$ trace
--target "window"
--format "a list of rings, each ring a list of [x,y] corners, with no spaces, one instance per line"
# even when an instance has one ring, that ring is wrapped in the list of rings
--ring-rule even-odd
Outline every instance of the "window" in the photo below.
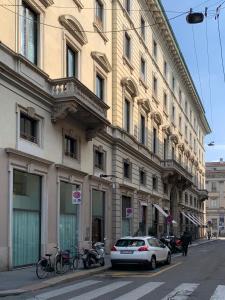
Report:
[[[140,170],[139,173],[140,184],[142,185],[146,185],[146,172],[144,170]]]
[[[143,57],[142,59],[141,57],[141,79],[144,81],[146,81],[146,62]]]
[[[175,125],[175,121],[176,115],[175,107],[173,104],[172,109],[172,117],[171,115],[172,119],[172,121]]]
[[[77,159],[77,151],[78,153],[77,144],[77,140],[67,135],[65,135],[64,142],[64,150],[65,155],[70,157],[73,158]]]
[[[185,124],[185,137],[187,140],[187,134],[188,136],[187,130],[187,126]]]
[[[129,161],[125,160],[124,163],[123,168],[124,166],[124,178],[131,179],[131,165]]]
[[[181,105],[182,101],[182,93],[180,89],[179,90],[179,102]]]
[[[157,152],[157,129],[155,128],[153,128],[153,153],[156,154]]]
[[[172,90],[175,91],[175,79],[173,75],[172,78]]]
[[[180,115],[179,118],[179,131],[182,132],[182,119]]]
[[[167,195],[168,193],[168,185],[169,184],[165,183],[163,185],[163,193]]]
[[[212,182],[211,185],[211,190],[212,192],[216,192],[217,190],[216,182]]]
[[[164,98],[163,103],[163,108],[166,113],[168,110],[168,104],[167,95],[168,94],[164,93],[164,97],[163,100]]]
[[[145,28],[146,24],[145,26],[145,19],[144,21],[143,17],[141,17],[141,36],[143,39],[144,41],[145,39],[145,35],[146,33]]]
[[[130,14],[131,10],[131,0],[125,0],[125,8],[128,14]]]
[[[190,194],[190,206],[194,205],[193,204],[193,198]]]
[[[20,137],[34,143],[38,143],[38,121],[30,117],[24,113],[21,113],[20,116]]]
[[[194,198],[194,207],[197,207],[197,200],[198,199]]]
[[[126,98],[125,100],[124,116],[124,126],[125,124],[124,128],[129,134],[130,132],[130,100],[129,102]]]
[[[167,62],[165,60],[164,62],[164,67],[163,71],[165,78],[167,78],[168,68]]]
[[[154,75],[153,77],[153,92],[156,96],[157,94],[157,79]]]
[[[164,150],[163,156],[164,160],[166,160],[168,155],[168,139],[166,138],[164,138],[163,150]]]
[[[127,236],[131,235],[131,222],[132,210],[131,197],[128,197],[123,195],[122,198],[122,236]]]
[[[187,105],[187,101],[185,101],[185,112],[187,115],[187,107],[188,109]]]
[[[32,62],[32,63],[37,64],[37,39],[38,33],[37,26],[38,16],[31,8],[27,6],[25,2],[23,0],[22,4],[21,13],[21,52],[26,58]]]
[[[104,79],[98,74],[96,74],[96,93],[97,97],[98,97],[102,100],[104,100]]]
[[[188,204],[188,196],[186,192],[185,195],[185,204]]]
[[[175,149],[176,148],[172,147],[172,158],[174,161],[175,157]]]
[[[157,43],[154,39],[153,41],[153,55],[156,60],[157,58]]]
[[[145,118],[142,114],[141,117],[141,122],[140,127],[141,125],[140,132],[140,142],[143,144],[145,144],[145,138],[146,134],[145,129],[146,131],[145,127],[146,129],[145,122]]]
[[[97,24],[99,25],[103,28],[103,4],[100,0],[96,0],[96,14],[95,16]]]
[[[158,188],[158,180],[157,176],[153,175],[152,178],[152,186],[153,190],[156,190],[157,192]]]
[[[99,169],[104,170],[105,168],[105,154],[104,152],[97,149],[94,149],[94,166]]]
[[[131,39],[127,32],[125,32],[125,54],[126,58],[130,60],[131,58]]]
[[[78,52],[73,50],[67,45],[66,49],[67,53],[66,61],[67,63],[67,77],[77,77],[78,73]]]
[[[219,208],[219,203],[218,199],[211,199],[210,202],[210,208]]]

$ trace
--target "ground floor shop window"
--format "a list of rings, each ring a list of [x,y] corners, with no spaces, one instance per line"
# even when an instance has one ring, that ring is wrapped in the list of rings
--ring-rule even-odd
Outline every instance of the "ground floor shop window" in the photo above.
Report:
[[[92,242],[104,242],[105,228],[105,192],[98,190],[92,190]]]
[[[123,196],[122,197],[122,236],[127,236],[131,235],[131,221],[133,213],[131,205],[131,197]]]
[[[14,170],[13,175],[13,251],[12,255],[13,259],[13,266],[16,267],[33,264],[36,263],[39,258],[40,254],[40,247],[41,225],[41,177],[36,175],[30,174],[16,170]]]
[[[79,223],[79,214],[80,202],[74,201],[73,193],[77,192],[81,192],[81,185],[72,184],[64,182],[60,182],[60,223],[59,227],[60,237],[60,247],[63,249],[71,249],[71,246],[78,246]]]

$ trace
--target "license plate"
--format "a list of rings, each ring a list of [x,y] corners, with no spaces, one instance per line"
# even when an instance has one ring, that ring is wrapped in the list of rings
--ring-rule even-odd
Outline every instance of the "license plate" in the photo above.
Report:
[[[123,254],[133,254],[133,250],[121,250],[120,253]]]

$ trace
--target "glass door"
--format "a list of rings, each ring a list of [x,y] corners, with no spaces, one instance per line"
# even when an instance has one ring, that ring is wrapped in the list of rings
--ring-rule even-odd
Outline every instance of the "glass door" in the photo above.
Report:
[[[13,175],[13,267],[18,267],[32,264],[36,263],[40,256],[40,247],[41,225],[41,177],[36,175],[14,170]]]

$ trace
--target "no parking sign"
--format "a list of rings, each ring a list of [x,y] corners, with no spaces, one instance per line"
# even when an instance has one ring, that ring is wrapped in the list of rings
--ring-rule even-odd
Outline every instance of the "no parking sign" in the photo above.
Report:
[[[81,191],[80,190],[78,191],[72,191],[72,204],[81,204],[82,197],[81,196]]]

